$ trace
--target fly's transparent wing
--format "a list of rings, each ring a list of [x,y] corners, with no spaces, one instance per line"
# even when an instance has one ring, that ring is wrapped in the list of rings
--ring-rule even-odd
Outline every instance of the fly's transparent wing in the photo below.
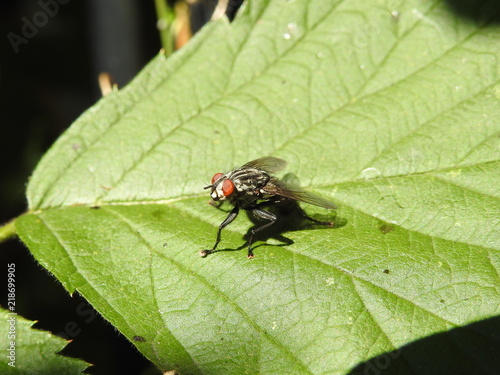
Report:
[[[271,173],[278,173],[286,167],[287,163],[285,160],[279,158],[273,157],[267,156],[269,157],[263,157],[249,162],[242,166],[241,169],[248,168],[253,168],[265,171]]]
[[[329,209],[335,209],[338,207],[336,205],[328,200],[311,193],[310,193],[299,187],[291,184],[286,183],[275,178],[272,178],[266,185],[263,189],[266,194],[273,195],[277,195],[289,198],[295,200]]]

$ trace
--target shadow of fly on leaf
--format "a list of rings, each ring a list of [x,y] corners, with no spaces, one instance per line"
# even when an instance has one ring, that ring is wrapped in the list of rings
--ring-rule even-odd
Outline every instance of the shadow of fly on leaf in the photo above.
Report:
[[[287,181],[278,179],[273,175],[284,169],[287,163],[281,159],[273,157],[265,157],[248,162],[241,167],[225,173],[218,173],[214,175],[210,184],[204,188],[209,189],[212,200],[218,203],[229,202],[233,207],[226,218],[219,226],[214,246],[208,250],[203,250],[199,253],[203,258],[215,252],[221,239],[221,231],[237,217],[241,209],[246,211],[258,219],[258,224],[251,228],[247,234],[248,258],[254,258],[252,246],[259,235],[274,227],[272,232],[276,233],[285,230],[275,223],[290,223],[294,217],[301,217],[317,225],[333,227],[334,221],[321,221],[311,217],[298,205],[298,201],[318,206],[332,210],[338,208],[335,204],[325,199],[306,191],[295,184]]]

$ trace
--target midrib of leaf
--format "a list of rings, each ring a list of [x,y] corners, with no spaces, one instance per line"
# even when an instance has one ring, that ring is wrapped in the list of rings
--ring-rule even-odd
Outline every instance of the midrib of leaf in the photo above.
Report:
[[[104,207],[100,208],[114,216],[120,221],[129,227],[130,233],[134,233],[149,250],[151,257],[155,256],[163,258],[169,261],[172,265],[208,287],[216,294],[224,298],[225,301],[232,306],[259,332],[263,333],[261,327],[243,310],[223,292],[214,285],[210,283],[199,275],[155,248],[139,231],[140,227],[136,227],[135,224],[110,207]],[[451,321],[420,305],[376,283],[372,280],[353,273],[347,269],[309,254],[307,255],[284,248],[285,250],[290,251],[292,256],[307,259],[332,268],[354,280],[357,279],[407,302],[450,325],[456,326],[461,323]],[[431,240],[438,238],[444,241],[453,241],[454,243],[479,247],[493,251],[494,249],[449,239],[433,235],[433,237],[425,233],[402,227],[409,233],[415,233],[426,237]],[[69,249],[72,247],[65,243],[43,218],[43,213],[37,214],[37,216],[54,237],[63,250]],[[75,273],[79,274],[83,280],[87,280],[86,285],[91,285],[86,277],[78,271],[78,266],[71,260]],[[71,284],[73,289],[69,289],[70,292],[77,290],[81,291],[81,287],[71,281],[67,286],[68,288]],[[151,295],[155,297],[154,282],[154,278],[152,275],[150,278],[152,288]],[[182,208],[176,208],[191,216],[195,213],[189,210],[185,210]],[[224,232],[232,232],[236,234],[242,234],[238,231],[233,231],[229,226]],[[105,297],[98,292],[96,288],[91,289],[105,301]],[[287,351],[284,345],[276,341],[275,344],[279,347]],[[69,259],[71,259],[71,252],[65,251]],[[107,303],[116,313],[120,315],[117,310]],[[203,217],[196,215],[196,219],[203,220]],[[493,270],[496,272],[495,266],[491,265]],[[369,213],[359,211],[369,216]],[[359,210],[355,207],[352,207],[353,210]],[[156,305],[158,311],[160,306]]]
[[[315,190],[319,191],[326,190],[330,191],[334,189],[342,189],[342,185],[362,184],[370,184],[378,180],[384,181],[390,184],[390,181],[395,180],[429,176],[437,179],[448,185],[452,185],[465,191],[469,191],[477,195],[486,196],[484,192],[470,187],[457,184],[450,180],[438,175],[440,173],[444,173],[454,171],[458,171],[464,168],[477,167],[489,164],[499,164],[495,161],[489,162],[479,163],[457,167],[454,166],[430,171],[417,172],[409,174],[386,176],[379,176],[367,179],[360,177],[349,181],[341,182],[331,185],[328,184],[315,186]],[[175,203],[207,196],[204,192],[196,195],[182,196],[167,200],[135,201],[102,202],[100,205],[102,207],[120,205],[129,206],[151,204],[170,205]],[[341,199],[337,198],[337,202],[345,207],[349,207],[362,213],[371,216],[372,212],[366,209],[361,205],[352,205]],[[401,223],[400,226],[406,230],[428,236],[428,232],[416,231],[407,225]],[[192,210],[182,210],[190,215],[194,215],[199,219],[205,220],[203,216],[197,215]],[[449,241],[451,239],[433,234],[434,237]],[[224,230],[227,232],[241,233],[233,230],[229,227]],[[493,195],[486,195],[498,201],[500,199]],[[213,221],[206,220],[206,223],[213,224]],[[484,244],[472,244],[476,246],[484,246]],[[467,242],[461,242],[459,243],[468,244]],[[458,242],[455,238],[454,242]],[[494,251],[494,248],[489,249]]]

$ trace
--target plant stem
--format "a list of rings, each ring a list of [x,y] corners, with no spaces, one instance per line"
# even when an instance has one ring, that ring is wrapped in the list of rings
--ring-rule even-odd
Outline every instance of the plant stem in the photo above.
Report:
[[[167,0],[155,0],[156,11],[158,20],[157,25],[158,30],[159,30],[163,48],[165,52],[165,56],[171,55],[174,51],[174,37],[173,32],[174,30],[173,25],[175,18],[175,14],[174,9],[167,4]]]
[[[5,241],[10,238],[16,236],[15,220],[11,220],[11,221],[0,227],[0,243]]]

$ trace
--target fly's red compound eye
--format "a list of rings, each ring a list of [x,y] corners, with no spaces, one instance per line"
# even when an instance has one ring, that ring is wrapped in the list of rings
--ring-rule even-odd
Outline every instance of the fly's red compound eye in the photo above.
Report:
[[[216,181],[224,174],[220,173],[216,173],[212,178],[211,182],[212,184],[216,182],[214,181]]]
[[[222,191],[224,195],[226,197],[232,194],[234,190],[235,187],[233,182],[231,180],[227,179],[223,181],[222,187]]]

